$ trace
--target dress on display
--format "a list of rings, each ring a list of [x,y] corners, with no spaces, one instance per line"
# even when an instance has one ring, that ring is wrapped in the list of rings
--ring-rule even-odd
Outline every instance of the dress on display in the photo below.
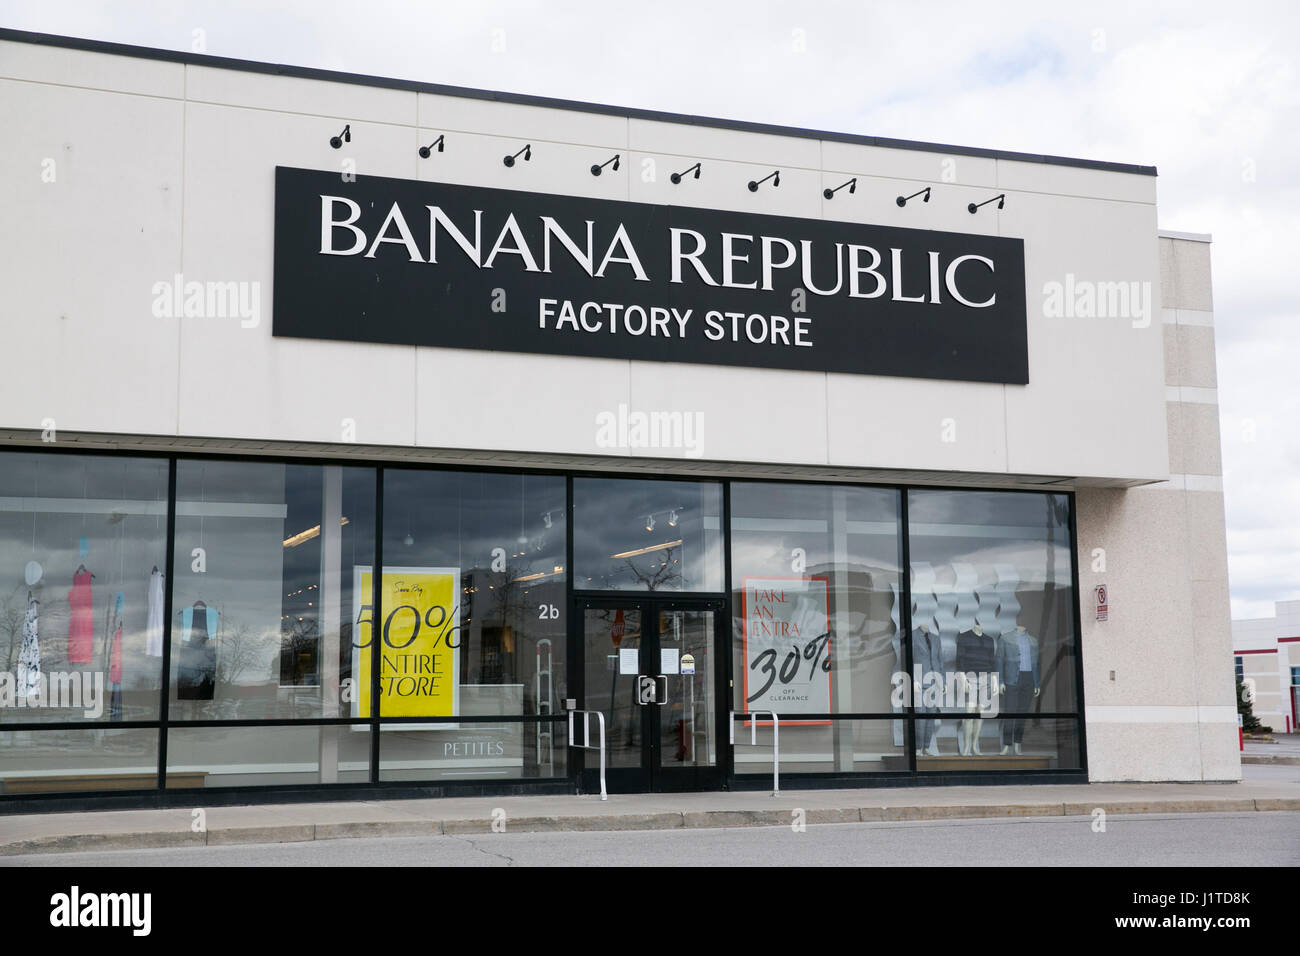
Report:
[[[216,657],[216,638],[218,619],[218,611],[208,608],[201,599],[182,612],[181,640],[178,653],[177,700],[213,700],[215,687]]]
[[[21,698],[38,699],[40,692],[40,651],[38,637],[39,603],[29,590],[22,630],[22,640],[17,670],[18,681],[17,696]]]
[[[73,586],[67,598],[71,609],[67,647],[67,658],[70,663],[88,663],[92,661],[93,651],[92,587],[91,586],[92,574],[82,566],[75,572]]]
[[[163,653],[163,634],[164,604],[163,574],[155,567],[151,573],[148,588],[148,613],[146,629],[145,654],[150,657],[161,657]]]

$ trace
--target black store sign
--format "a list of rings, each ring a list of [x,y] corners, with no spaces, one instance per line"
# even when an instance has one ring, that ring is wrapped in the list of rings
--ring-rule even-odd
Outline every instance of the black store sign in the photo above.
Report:
[[[273,335],[319,339],[1023,384],[1028,381],[1023,240],[382,178],[278,167],[276,171]]]

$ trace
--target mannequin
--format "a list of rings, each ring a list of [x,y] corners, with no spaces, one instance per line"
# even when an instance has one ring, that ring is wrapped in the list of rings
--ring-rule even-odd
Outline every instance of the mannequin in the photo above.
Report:
[[[1024,626],[1018,625],[1013,633],[1003,636],[998,643],[998,669],[1003,711],[1012,714],[1029,712],[1034,700],[1041,695],[1038,640],[1028,633]],[[1001,719],[1001,755],[1022,753],[1024,719],[1012,717]]]
[[[963,681],[967,713],[975,712],[980,709],[978,689],[981,681],[991,681],[997,669],[997,644],[992,635],[986,633],[980,622],[976,621],[971,630],[958,634],[956,663],[959,679]],[[975,717],[963,720],[959,737],[959,748],[962,756],[981,755],[979,737],[983,721]]]
[[[930,631],[928,624],[921,624],[913,633],[912,657],[914,672],[914,698],[917,710],[928,712],[937,712],[937,708],[926,706],[922,703],[923,688],[927,674],[942,675],[944,671],[941,639],[938,634]],[[915,753],[919,756],[923,754],[938,756],[937,733],[940,723],[938,719],[925,719],[916,721]]]

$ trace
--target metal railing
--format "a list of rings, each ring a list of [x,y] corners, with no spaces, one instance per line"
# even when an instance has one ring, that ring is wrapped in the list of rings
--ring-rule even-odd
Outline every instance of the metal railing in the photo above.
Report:
[[[568,710],[568,739],[570,748],[586,750],[599,750],[600,758],[600,800],[607,801],[607,795],[605,769],[606,762],[605,749],[605,723],[604,714],[599,711],[577,710]],[[583,744],[576,743],[574,731],[574,716],[580,713],[583,717]],[[590,717],[594,714],[598,721],[599,741],[598,747],[592,747],[590,736]]]
[[[757,745],[758,715],[771,714],[773,729],[773,795],[779,793],[779,718],[775,711],[749,711],[738,714],[733,710],[731,714],[730,729],[730,743],[734,748],[735,742],[735,722],[737,717],[750,719],[751,729],[751,745]]]

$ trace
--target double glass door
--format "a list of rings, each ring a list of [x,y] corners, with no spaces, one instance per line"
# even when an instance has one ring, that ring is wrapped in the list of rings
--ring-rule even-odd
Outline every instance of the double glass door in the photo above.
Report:
[[[581,622],[584,666],[584,693],[581,708],[605,715],[607,782],[610,792],[644,792],[719,788],[721,783],[719,747],[720,731],[725,731],[718,654],[725,614],[723,601],[636,597],[613,599],[577,599],[573,620]],[[597,789],[598,755],[587,752],[584,773],[584,790]]]

